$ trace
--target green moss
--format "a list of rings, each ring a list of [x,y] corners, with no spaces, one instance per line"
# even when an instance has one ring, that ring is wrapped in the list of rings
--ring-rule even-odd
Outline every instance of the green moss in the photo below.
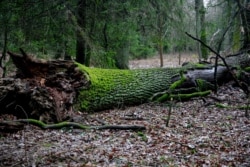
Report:
[[[79,69],[88,76],[91,83],[89,89],[81,90],[78,97],[79,101],[78,101],[76,106],[82,111],[93,111],[113,108],[122,107],[125,105],[133,105],[143,103],[147,101],[154,93],[164,91],[170,86],[171,82],[171,77],[179,73],[180,69],[165,68],[151,69],[126,70],[112,69],[108,69],[90,68],[77,63]]]
[[[157,102],[162,102],[172,100],[176,100],[180,101],[184,100],[188,100],[195,97],[201,97],[209,95],[212,92],[209,90],[201,92],[197,92],[186,94],[171,94],[167,93],[162,95],[162,96],[157,99]]]
[[[136,135],[140,136],[143,141],[147,142],[148,140],[147,136],[142,132],[140,131],[136,133],[138,134]]]
[[[230,109],[238,109],[243,110],[250,109],[250,106],[246,105],[240,106],[233,106],[225,105],[220,103],[216,103],[215,106],[219,108]]]
[[[102,103],[101,99],[97,99],[97,98],[102,97],[111,96],[117,92],[114,91],[120,87],[124,87],[125,85],[129,83],[127,82],[133,78],[131,71],[127,70],[109,69],[105,69],[91,68],[78,64],[78,67],[83,71],[87,73],[91,82],[90,89],[88,90],[82,90],[80,94],[81,96],[81,103],[80,108],[84,110],[88,110],[90,106],[95,107],[92,105],[97,105]],[[82,99],[86,99],[87,100],[82,100]]]
[[[164,94],[158,98],[157,99],[156,101],[159,102],[163,102],[169,100],[170,100],[170,94],[168,93],[166,93]]]
[[[183,71],[190,69],[190,67],[176,68],[167,68],[145,69],[130,70],[110,69],[106,69],[92,68],[84,66],[80,64],[76,63],[78,67],[86,76],[90,82],[90,87],[80,90],[79,96],[75,106],[81,111],[95,111],[114,108],[120,108],[124,106],[133,105],[144,103],[150,100],[155,100],[161,102],[172,99],[187,99],[198,96],[203,96],[208,94],[211,92],[206,90],[210,90],[211,85],[203,80],[197,80],[198,92],[189,94],[172,94],[176,88],[183,84],[186,80],[185,76],[183,75]],[[172,83],[172,78],[176,76],[180,76],[180,80]],[[195,68],[207,68],[207,66],[200,64],[196,64]]]
[[[173,91],[178,87],[182,85],[186,80],[185,76],[183,75],[183,71],[180,71],[180,73],[181,79],[180,79],[176,81],[170,85],[168,91],[167,90],[164,94],[160,94],[162,95],[156,98],[157,103],[158,102],[162,102],[167,101],[172,99],[179,100],[186,100],[194,97],[198,97],[205,96],[211,93],[210,88],[214,86],[213,85],[205,81],[206,80],[198,79],[196,80],[197,84],[197,91],[199,92],[196,92],[188,94],[173,94]]]
[[[174,89],[175,91],[175,88],[183,84],[186,80],[186,79],[183,74],[183,71],[180,71],[180,73],[181,79],[177,81],[176,81],[172,84],[170,85],[169,90],[171,93]]]
[[[15,121],[18,121],[16,122],[28,123],[39,127],[43,129],[60,129],[66,127],[74,127],[80,129],[90,129],[93,127],[83,125],[79,123],[71,122],[61,122],[54,124],[46,124],[43,122],[39,120],[33,119],[20,119]]]
[[[211,92],[210,90],[206,90],[208,91],[196,92],[188,94],[181,94],[173,95],[175,94],[170,95],[170,99],[181,100],[186,100],[190,99],[194,97],[201,97],[209,95]]]
[[[243,71],[250,72],[250,67],[247,67],[243,69],[245,70]]]
[[[188,63],[187,65],[183,66],[183,70],[184,68],[187,69],[206,69],[211,68],[211,65],[198,63]]]
[[[198,91],[213,90],[214,89],[214,85],[210,83],[205,80],[201,79],[196,79],[197,89]]]
[[[175,89],[177,87],[183,84],[184,81],[185,83],[186,79],[183,74],[183,71],[180,71],[180,73],[181,79],[180,79],[176,81],[170,85],[168,91],[159,97],[156,98],[156,101],[159,102],[163,102],[169,100],[170,100],[171,94]]]
[[[195,65],[194,68],[197,69],[201,69],[208,68],[207,65],[198,63],[195,63],[197,64],[193,64]]]

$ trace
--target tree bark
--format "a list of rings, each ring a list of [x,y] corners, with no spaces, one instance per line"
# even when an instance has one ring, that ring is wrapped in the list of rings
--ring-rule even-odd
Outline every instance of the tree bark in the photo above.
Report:
[[[85,40],[82,35],[81,30],[82,29],[77,29],[76,36],[77,41],[76,42],[76,61],[82,64],[84,64],[89,61],[87,60],[86,59],[86,44]],[[77,21],[78,25],[85,31],[86,23],[86,0],[78,0],[78,6],[77,15],[78,13]]]
[[[250,25],[250,1],[248,0],[246,2],[245,0],[244,9],[241,13],[241,17],[244,31],[243,41],[243,45],[242,50],[248,50],[250,46],[250,29],[249,31]]]
[[[199,64],[193,65],[188,65],[177,68],[165,68],[145,69],[129,70],[107,69],[91,68],[72,61],[41,61],[28,56],[23,50],[21,55],[8,52],[12,59],[18,70],[17,75],[11,78],[4,78],[0,79],[0,106],[1,110],[0,114],[12,114],[22,119],[29,118],[38,119],[46,123],[66,121],[76,111],[96,111],[115,108],[120,108],[125,106],[141,104],[152,100],[161,101],[166,98],[159,97],[162,100],[157,100],[159,96],[176,94],[177,98],[179,93],[189,93],[200,92],[209,90],[213,90],[214,76],[214,67],[211,65],[203,65]],[[248,55],[227,58],[227,63],[232,67],[242,65],[244,68],[249,66],[250,62]],[[232,73],[224,66],[218,66],[217,77],[218,83],[222,84],[233,79]],[[184,96],[188,98],[193,96]],[[205,95],[203,94],[194,94],[197,95]]]
[[[206,9],[205,9],[203,0],[195,0],[195,4],[196,18],[196,37],[199,37],[205,44],[206,42],[206,30],[205,19],[205,15]],[[206,47],[202,46],[199,42],[197,42],[197,46],[199,57],[200,62],[202,58],[206,60],[207,60],[208,56],[208,52]]]

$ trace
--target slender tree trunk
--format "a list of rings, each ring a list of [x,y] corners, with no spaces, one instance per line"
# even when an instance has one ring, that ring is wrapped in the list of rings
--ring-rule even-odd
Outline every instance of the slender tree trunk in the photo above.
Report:
[[[199,9],[200,15],[200,36],[201,42],[202,40],[205,44],[206,42],[206,31],[205,16],[206,9],[205,9],[203,0],[201,0],[200,5],[200,11]],[[206,60],[207,60],[208,56],[208,51],[206,47],[202,46],[201,47],[201,57]]]
[[[158,1],[151,0],[150,2],[152,5],[156,10],[157,23],[155,24],[157,24],[156,29],[157,29],[156,40],[158,52],[160,61],[160,67],[163,67],[164,64],[163,59],[163,49],[164,33],[164,28],[163,15],[162,11],[161,6]]]
[[[206,42],[206,34],[205,17],[205,9],[203,0],[195,0],[195,4],[196,18],[196,34],[197,38],[200,38],[205,44]],[[197,44],[197,48],[200,62],[202,58],[207,59],[208,55],[208,53],[207,48],[203,47],[198,41]]]
[[[200,18],[199,20],[200,16],[199,8],[200,4],[200,0],[195,0],[195,4],[196,18],[196,37],[199,38],[200,30]],[[200,62],[202,57],[201,54],[201,45],[198,41],[197,44],[197,48],[199,60]]]
[[[76,36],[76,61],[82,64],[86,64],[86,43],[83,37],[80,29],[77,29]],[[86,0],[79,0],[78,3],[77,18],[77,22],[80,27],[85,31],[86,23]]]
[[[164,63],[163,65],[164,61],[163,63],[163,39],[164,41],[163,37],[164,39],[163,28],[163,22],[162,17],[160,12],[158,18],[159,19],[158,22],[159,26],[158,24],[159,32],[159,37],[158,35],[159,41],[159,48],[158,48],[160,59],[160,67],[163,67]]]
[[[164,63],[163,62],[163,45],[161,41],[159,45],[159,49],[160,63],[160,67],[163,67]]]
[[[9,27],[5,26],[4,33],[4,41],[3,54],[3,59],[7,58],[6,57],[7,50],[8,40],[8,28]]]
[[[4,43],[2,55],[0,58],[0,66],[2,69],[2,77],[4,78],[6,75],[6,67],[3,63],[3,60],[7,59],[6,58],[7,49],[8,43],[8,26],[5,26],[4,31]]]
[[[108,41],[107,28],[107,22],[105,22],[102,32],[103,32],[104,45],[105,51],[108,51]]]
[[[250,0],[246,0],[244,5],[244,9],[241,14],[241,16],[243,27],[243,34],[244,32],[243,39],[243,45],[242,49],[244,50],[245,49],[249,49],[250,47]]]

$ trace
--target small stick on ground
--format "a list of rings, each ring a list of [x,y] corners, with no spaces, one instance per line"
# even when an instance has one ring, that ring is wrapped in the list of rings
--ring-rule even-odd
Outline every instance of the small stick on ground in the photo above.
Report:
[[[170,126],[169,125],[169,123],[171,115],[173,104],[173,99],[171,99],[169,106],[168,113],[166,121],[166,127]]]

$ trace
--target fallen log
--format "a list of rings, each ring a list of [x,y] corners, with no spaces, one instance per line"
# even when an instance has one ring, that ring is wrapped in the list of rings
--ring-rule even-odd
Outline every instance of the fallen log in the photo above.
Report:
[[[39,127],[42,129],[61,129],[66,127],[78,129],[87,130],[93,129],[100,130],[106,129],[121,130],[132,130],[139,131],[147,129],[144,127],[146,126],[134,125],[106,125],[96,126],[84,125],[80,123],[72,122],[63,122],[52,124],[47,124],[41,121],[33,119],[17,119],[19,120],[9,121],[4,121],[0,122],[0,128],[1,126],[1,125],[5,125],[5,128],[8,128],[12,126],[16,129],[16,127],[24,126],[24,123],[34,125]]]
[[[169,98],[165,98],[167,93],[171,99],[174,97],[181,99],[180,94],[190,94],[190,96],[185,95],[184,98],[189,98],[206,95],[209,91],[214,89],[214,69],[213,65],[208,65],[196,64],[175,68],[165,68],[145,69],[129,70],[109,69],[89,68],[73,61],[42,61],[34,58],[28,55],[21,49],[22,55],[8,52],[18,70],[16,76],[9,78],[0,78],[0,106],[1,110],[0,114],[12,114],[21,119],[25,119],[30,118],[39,120],[48,123],[55,123],[67,120],[73,115],[75,111],[98,111],[107,109],[118,108],[131,105],[135,105],[147,102],[151,100],[162,101],[168,100]],[[218,84],[222,84],[233,79],[232,71],[228,71],[227,67],[220,65],[217,69],[216,79]],[[248,56],[244,56],[244,61],[237,62],[244,62],[244,67],[249,67],[245,64],[250,62]],[[229,64],[230,68],[241,66],[234,61]]]

